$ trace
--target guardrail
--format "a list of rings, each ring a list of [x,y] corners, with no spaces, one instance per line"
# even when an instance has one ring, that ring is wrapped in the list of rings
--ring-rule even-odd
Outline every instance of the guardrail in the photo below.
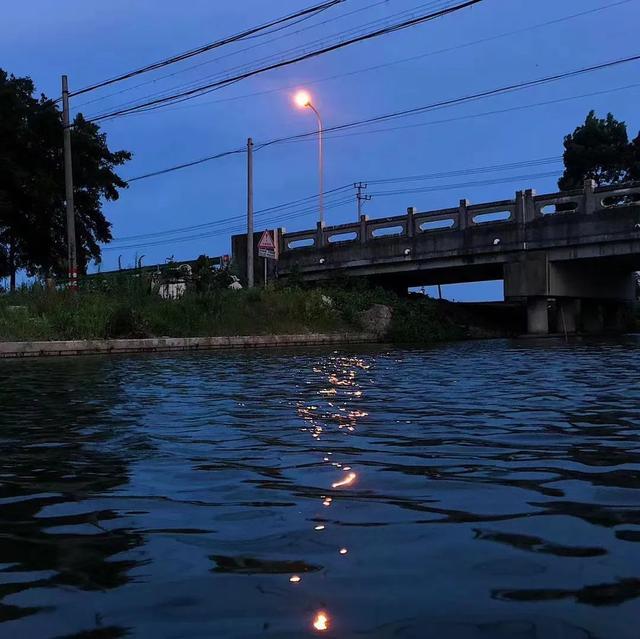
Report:
[[[320,224],[314,229],[281,234],[280,252],[319,248],[339,244],[356,243],[367,244],[393,237],[413,237],[425,234],[451,232],[489,226],[526,224],[555,215],[590,214],[626,206],[640,206],[640,182],[611,187],[596,188],[593,180],[586,180],[583,189],[565,192],[537,195],[534,190],[517,191],[514,199],[473,205],[466,200],[461,200],[458,207],[419,213],[413,206],[403,215],[369,220],[368,216],[361,216],[359,222],[327,227]]]

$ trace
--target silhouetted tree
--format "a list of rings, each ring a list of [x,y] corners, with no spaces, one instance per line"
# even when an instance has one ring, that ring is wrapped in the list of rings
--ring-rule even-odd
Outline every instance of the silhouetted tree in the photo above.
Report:
[[[594,111],[590,111],[583,124],[577,127],[573,133],[566,136],[564,140],[564,158],[565,170],[557,185],[562,190],[581,188],[585,179],[593,179],[598,186],[606,186],[640,178],[640,134],[633,142],[629,142],[626,124],[617,120],[610,112],[605,119],[597,117]]]
[[[33,275],[65,274],[67,258],[66,219],[62,144],[63,136],[62,114],[56,103],[44,96],[34,97],[35,87],[30,78],[18,78],[0,69],[0,274],[14,277],[16,269],[23,268]],[[95,124],[88,122],[79,113],[74,119],[72,131],[72,150],[74,173],[74,193],[76,213],[76,229],[79,267],[83,272],[90,260],[100,261],[100,244],[112,240],[110,224],[102,213],[103,200],[118,200],[120,190],[128,185],[113,171],[131,158],[129,151],[109,151],[106,137]]]

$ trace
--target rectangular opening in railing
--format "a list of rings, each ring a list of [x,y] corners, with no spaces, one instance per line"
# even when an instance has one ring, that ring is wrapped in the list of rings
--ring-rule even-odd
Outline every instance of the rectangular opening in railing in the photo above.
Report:
[[[455,224],[455,220],[452,218],[446,218],[448,219],[428,220],[420,223],[418,227],[421,232],[425,232],[441,230],[449,229],[453,228]]]
[[[568,201],[560,203],[551,203],[544,205],[540,206],[539,211],[540,215],[544,216],[553,215],[559,213],[569,213],[576,212],[579,206],[578,202],[574,201]]]
[[[504,222],[509,221],[512,217],[512,212],[508,210],[502,211],[496,211],[481,213],[476,214],[472,216],[472,223],[478,225],[482,224],[500,222]]]
[[[315,242],[314,238],[302,238],[300,239],[294,239],[286,243],[287,249],[295,249],[309,247],[314,246]]]
[[[606,197],[601,200],[601,204],[603,208],[614,208],[637,205],[640,204],[640,192],[634,192],[620,195],[613,195]]]
[[[355,231],[347,232],[328,235],[328,242],[333,243],[350,242],[356,240],[359,234]]]
[[[400,236],[404,234],[404,226],[400,225],[395,226],[374,228],[371,233],[372,238],[379,238],[395,236]]]

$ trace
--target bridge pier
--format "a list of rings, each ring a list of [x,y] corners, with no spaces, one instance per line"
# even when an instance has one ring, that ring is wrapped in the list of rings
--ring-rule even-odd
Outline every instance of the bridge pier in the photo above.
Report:
[[[513,262],[505,264],[505,298],[510,301],[527,301],[528,333],[536,335],[555,333],[573,334],[580,332],[598,334],[607,331],[624,331],[629,325],[629,309],[635,297],[635,286],[633,274],[627,266],[617,264],[613,261],[597,258],[578,260],[552,260],[546,251],[531,251]]]
[[[580,326],[581,304],[580,300],[569,298],[562,298],[558,300],[558,309],[557,320],[559,332],[567,334],[574,334],[579,332]]]
[[[546,297],[531,297],[527,299],[527,333],[533,335],[547,335],[549,332],[549,323],[548,300]]]
[[[603,306],[601,302],[597,300],[584,300],[581,305],[582,306],[581,321],[583,331],[588,334],[599,334],[603,332],[605,327]]]

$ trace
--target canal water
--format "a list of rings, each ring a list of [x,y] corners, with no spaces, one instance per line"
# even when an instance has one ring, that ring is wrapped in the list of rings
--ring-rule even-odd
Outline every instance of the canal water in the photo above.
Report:
[[[309,636],[378,638],[531,639],[638,638],[640,629],[640,338],[610,342],[498,341],[446,345],[424,350],[368,349],[190,354],[0,362],[0,638],[297,638]]]

